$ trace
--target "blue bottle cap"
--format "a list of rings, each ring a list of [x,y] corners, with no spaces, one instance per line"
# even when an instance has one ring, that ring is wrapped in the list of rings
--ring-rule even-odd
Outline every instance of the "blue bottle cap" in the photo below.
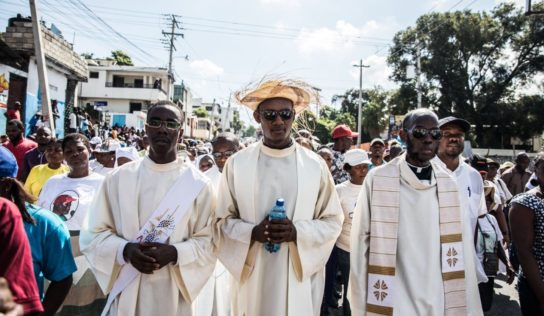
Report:
[[[284,206],[285,201],[284,200],[283,198],[280,198],[276,200],[276,206]]]

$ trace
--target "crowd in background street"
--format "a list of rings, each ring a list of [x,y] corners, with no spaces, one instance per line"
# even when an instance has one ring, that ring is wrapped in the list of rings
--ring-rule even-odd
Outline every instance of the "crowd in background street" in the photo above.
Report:
[[[102,255],[93,243],[107,241],[87,225],[107,224],[93,222],[94,215],[109,210],[109,226],[124,221],[114,210],[126,199],[142,204],[140,186],[151,187],[141,181],[155,183],[161,193],[161,179],[137,179],[136,193],[124,188],[118,175],[143,165],[172,142],[176,161],[194,166],[220,195],[216,207],[215,218],[205,218],[200,231],[195,230],[202,219],[196,218],[188,224],[193,230],[183,241],[203,233],[209,222],[219,225],[221,240],[234,250],[245,249],[252,267],[266,275],[271,254],[251,254],[250,245],[236,245],[236,234],[244,234],[233,220],[237,216],[245,223],[243,208],[246,202],[239,200],[241,188],[238,178],[249,174],[251,159],[245,160],[256,147],[269,156],[270,161],[257,160],[259,171],[275,165],[255,182],[262,191],[284,192],[281,185],[294,189],[286,195],[302,200],[296,185],[288,184],[289,171],[301,177],[305,171],[294,161],[277,162],[292,153],[280,151],[292,148],[315,166],[318,199],[309,204],[326,203],[308,218],[322,223],[297,226],[293,206],[277,240],[290,245],[289,258],[296,252],[300,259],[288,259],[302,267],[276,269],[274,279],[294,272],[296,282],[303,283],[308,266],[324,276],[320,290],[296,288],[319,296],[319,307],[307,315],[360,315],[362,310],[373,312],[393,311],[408,315],[421,310],[417,302],[403,302],[410,298],[396,296],[396,303],[407,310],[385,304],[381,285],[364,299],[373,276],[364,267],[377,265],[376,257],[366,251],[383,247],[353,236],[353,232],[371,240],[376,237],[374,218],[364,219],[366,213],[373,214],[380,185],[393,186],[382,181],[399,166],[401,179],[408,172],[416,188],[412,194],[401,184],[400,204],[383,204],[400,208],[400,222],[410,206],[425,205],[421,200],[405,203],[427,190],[443,177],[454,179],[456,206],[462,208],[461,227],[450,229],[464,238],[454,241],[463,244],[463,259],[448,252],[449,260],[464,260],[464,270],[474,266],[474,276],[462,269],[467,286],[462,290],[470,293],[471,278],[477,280],[478,308],[469,300],[456,307],[477,316],[493,305],[494,279],[502,272],[511,284],[517,278],[522,315],[544,315],[544,153],[539,153],[533,164],[526,153],[519,153],[512,162],[499,163],[483,156],[462,157],[464,142],[471,127],[469,122],[455,117],[438,118],[429,110],[408,113],[402,127],[388,139],[373,138],[367,151],[355,147],[352,140],[358,136],[346,125],[337,125],[332,132],[333,144],[323,144],[307,130],[290,130],[297,102],[285,95],[276,96],[271,93],[252,108],[263,130],[262,139],[243,140],[228,132],[218,134],[213,141],[184,139],[179,134],[179,120],[167,117],[174,111],[169,104],[160,104],[148,112],[146,131],[124,126],[105,127],[93,124],[85,112],[77,109],[70,115],[68,135],[58,140],[49,128],[38,122],[28,136],[17,113],[11,113],[0,151],[0,293],[0,312],[18,314],[99,315],[105,307],[122,311],[127,301],[108,301],[100,264],[94,262]],[[219,258],[224,266],[212,264],[214,286],[197,285],[210,299],[190,296],[196,292],[187,275],[173,271],[170,277],[185,283],[180,300],[191,297],[194,306],[188,308],[181,303],[176,310],[190,310],[197,315],[241,315],[244,308],[251,314],[275,303],[252,303],[248,292],[261,282],[243,268],[236,275],[227,256],[244,257],[244,253],[223,253],[219,250]],[[166,263],[184,265],[179,246],[175,256],[153,253],[158,246],[151,243],[138,249],[127,246],[117,252],[117,263],[131,262],[139,271],[161,269]],[[266,219],[252,219],[251,241],[270,242],[270,226],[279,225]],[[285,288],[277,289],[261,284],[267,290],[258,292],[254,300],[276,299],[278,304],[294,305],[298,303],[274,296],[275,290],[287,295]],[[397,261],[407,259],[400,249],[420,237],[399,229]],[[446,292],[430,310],[432,315],[443,314],[451,299]],[[230,274],[237,280],[245,280],[237,287],[222,285],[220,276]],[[286,147],[265,147],[286,131]],[[397,291],[417,292],[411,285],[413,275],[403,284],[395,284]],[[407,276],[411,262],[396,266],[397,275]],[[448,278],[428,286],[427,292],[437,286],[452,286]],[[323,245],[312,245],[304,234],[323,239]],[[443,212],[443,195],[430,205]],[[311,252],[324,245],[318,254],[327,253],[321,263]],[[194,209],[212,216],[200,201]],[[330,179],[335,189],[323,196]],[[297,184],[312,187],[304,177]],[[444,245],[444,236],[454,236],[437,230]],[[385,266],[374,275],[391,271]],[[380,305],[370,304],[375,294]],[[271,203],[281,196],[271,196],[267,203]],[[139,304],[135,313],[144,315]],[[417,282],[426,278],[416,274]],[[412,244],[413,249],[427,246]],[[106,282],[109,290],[114,279]],[[277,100],[289,101],[286,106]],[[329,236],[320,236],[329,229]]]

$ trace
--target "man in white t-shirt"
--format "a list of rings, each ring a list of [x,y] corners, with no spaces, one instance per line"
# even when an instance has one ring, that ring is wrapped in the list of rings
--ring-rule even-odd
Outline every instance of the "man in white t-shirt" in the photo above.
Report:
[[[69,115],[69,128],[68,132],[70,133],[74,133],[77,132],[77,116],[74,111],[76,110],[74,109]]]
[[[461,155],[464,149],[464,142],[466,134],[470,131],[470,123],[463,119],[452,117],[447,117],[439,120],[439,127],[442,133],[442,138],[440,139],[437,156],[432,160],[444,166],[453,173],[457,181],[459,195],[461,206],[464,211],[463,223],[470,223],[471,227],[471,233],[475,231],[478,216],[488,213],[487,212],[485,201],[482,176],[473,168],[461,159]],[[478,282],[482,282],[487,281],[487,278],[481,269],[477,267],[477,274]],[[474,252],[474,259],[477,259]]]

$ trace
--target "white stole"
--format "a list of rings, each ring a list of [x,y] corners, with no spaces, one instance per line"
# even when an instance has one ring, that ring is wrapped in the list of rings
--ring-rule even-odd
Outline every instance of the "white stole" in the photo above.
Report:
[[[187,168],[179,177],[162,200],[151,216],[132,240],[134,242],[152,242],[165,243],[175,229],[177,224],[186,216],[193,202],[204,187],[205,183],[194,168]],[[117,278],[109,295],[107,303],[102,313],[102,316],[107,315],[111,305],[116,297],[132,282],[134,281],[140,272],[129,264],[125,264],[121,269]]]

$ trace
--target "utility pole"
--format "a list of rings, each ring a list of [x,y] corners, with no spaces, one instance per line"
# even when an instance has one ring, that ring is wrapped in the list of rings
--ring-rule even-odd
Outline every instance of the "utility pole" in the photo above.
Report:
[[[171,99],[171,87],[172,83],[171,78],[173,78],[172,62],[173,60],[173,51],[177,49],[174,44],[175,39],[179,36],[184,37],[184,33],[176,33],[176,29],[183,29],[179,26],[179,22],[178,20],[179,16],[173,14],[169,15],[170,21],[170,28],[169,32],[162,31],[163,36],[166,36],[166,41],[162,43],[168,44],[169,54],[169,59],[168,72],[169,76],[168,80],[167,93],[169,99]]]
[[[361,143],[361,132],[362,112],[362,72],[363,68],[368,68],[371,66],[367,65],[363,65],[363,60],[361,59],[359,64],[353,65],[354,67],[358,67],[360,71],[359,89],[358,108],[357,130],[358,131],[357,142],[357,148],[359,148]]]
[[[30,4],[33,29],[34,49],[37,63],[37,67],[41,97],[42,113],[46,120],[44,123],[50,128],[53,133],[55,133],[54,119],[51,107],[51,103],[49,97],[49,87],[47,73],[45,56],[42,47],[42,37],[41,28],[38,15],[37,6],[37,0],[29,0]]]
[[[209,138],[210,140],[213,139],[213,128],[215,124],[215,118],[214,120],[215,114],[214,116],[215,102],[215,97],[212,102],[211,113],[211,120],[209,130]]]
[[[421,52],[420,48],[419,43],[416,43],[417,47],[417,59],[416,76],[416,80],[417,100],[417,108],[421,108],[422,106],[421,76]]]

